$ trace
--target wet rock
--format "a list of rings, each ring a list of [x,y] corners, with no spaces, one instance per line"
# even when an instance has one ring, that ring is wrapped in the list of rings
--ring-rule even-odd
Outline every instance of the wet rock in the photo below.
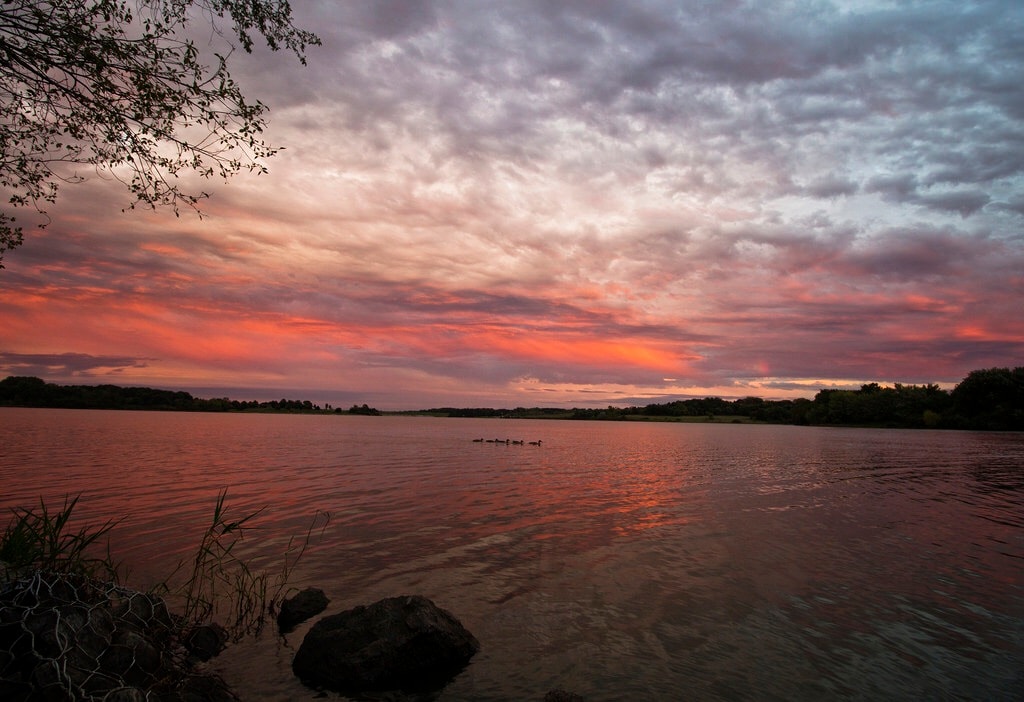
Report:
[[[184,642],[186,649],[197,658],[202,661],[207,661],[217,655],[225,648],[228,638],[227,632],[217,624],[208,624],[195,627],[187,635]]]
[[[130,647],[123,645],[110,645],[101,655],[99,659],[100,667],[116,678],[122,679],[134,665],[134,652]]]
[[[307,634],[293,660],[293,671],[303,682],[342,692],[383,690],[429,691],[439,689],[464,668],[479,649],[479,643],[452,614],[438,607],[425,597],[403,596],[383,600],[320,619]]]
[[[283,601],[277,619],[279,628],[282,633],[286,633],[292,630],[297,625],[322,612],[329,605],[329,600],[321,589],[309,587],[292,597]]]

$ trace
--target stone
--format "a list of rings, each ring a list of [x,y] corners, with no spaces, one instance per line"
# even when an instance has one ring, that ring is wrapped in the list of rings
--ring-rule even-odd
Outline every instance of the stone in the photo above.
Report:
[[[144,691],[137,688],[121,687],[107,693],[103,698],[103,702],[146,702],[146,695]]]
[[[544,702],[585,702],[584,698],[580,695],[561,689],[557,688],[548,692],[544,698]]]
[[[161,702],[239,702],[239,698],[234,694],[222,679],[216,676],[203,674],[195,674],[185,678],[174,695],[165,695],[160,698]]]
[[[187,650],[201,661],[207,661],[216,656],[225,648],[228,638],[228,633],[224,628],[214,623],[195,626],[185,637],[184,644]]]
[[[324,611],[329,603],[329,600],[321,589],[310,587],[301,591],[293,597],[283,600],[277,619],[279,628],[282,633],[288,633],[297,625]]]
[[[403,596],[384,599],[368,606],[362,606],[320,619],[306,635],[293,660],[293,671],[307,685],[320,686],[340,692],[355,692],[377,690],[401,690],[411,692],[427,692],[440,689],[467,665],[480,646],[476,638],[450,613],[421,596]]]
[[[220,678],[196,667],[167,626],[172,623],[163,600],[108,583],[91,581],[81,576],[37,571],[30,576],[0,586],[0,700],[15,702],[82,699],[128,702],[143,698],[155,702],[223,702],[236,699]],[[224,638],[214,631],[220,650]]]

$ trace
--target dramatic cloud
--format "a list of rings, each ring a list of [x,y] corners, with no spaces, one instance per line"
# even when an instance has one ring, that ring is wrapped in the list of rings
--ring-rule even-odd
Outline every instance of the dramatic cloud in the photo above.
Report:
[[[1017,2],[416,2],[356,0],[300,4],[301,21],[325,40],[304,69],[269,51],[236,57],[242,85],[272,108],[269,139],[287,148],[269,163],[270,175],[217,183],[204,220],[120,211],[128,196],[101,179],[64,188],[49,229],[9,255],[0,282],[3,296],[0,371],[67,381],[83,376],[188,388],[266,388],[269,398],[283,388],[325,401],[351,397],[388,407],[656,401],[689,394],[808,396],[823,385],[877,381],[954,383],[974,368],[1024,363],[1024,87],[1024,11]]]

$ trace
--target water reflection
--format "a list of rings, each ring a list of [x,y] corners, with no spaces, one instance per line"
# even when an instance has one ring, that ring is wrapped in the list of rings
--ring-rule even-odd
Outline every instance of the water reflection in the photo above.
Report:
[[[424,593],[458,614],[485,646],[474,662],[441,696],[446,700],[538,699],[553,686],[573,689],[591,699],[672,699],[682,691],[701,699],[950,698],[1015,699],[1024,689],[1020,674],[1024,648],[1024,438],[1018,435],[736,426],[254,415],[202,415],[0,410],[2,508],[82,492],[82,518],[126,517],[112,540],[140,578],[160,575],[195,544],[221,487],[230,486],[229,506],[242,511],[268,505],[260,530],[245,538],[243,553],[274,559],[319,509],[332,513],[330,529],[310,549],[296,572],[296,585],[317,584],[333,598],[332,610],[406,592]],[[283,643],[271,637],[228,652],[222,663],[246,699],[313,698],[289,676],[290,650],[301,640],[302,628]],[[511,433],[544,439],[542,446],[472,443],[472,437]]]

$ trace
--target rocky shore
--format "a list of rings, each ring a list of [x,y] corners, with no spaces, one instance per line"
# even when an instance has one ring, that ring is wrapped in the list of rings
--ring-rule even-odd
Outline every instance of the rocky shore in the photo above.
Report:
[[[228,635],[217,625],[189,626],[169,612],[164,599],[82,576],[43,572],[15,574],[0,572],[0,642],[0,701],[19,702],[80,700],[89,702],[235,702],[239,699],[205,663],[224,648]],[[438,691],[465,667],[481,645],[452,614],[419,595],[389,598],[321,618],[306,635],[293,661],[294,673],[312,689],[357,694],[394,690],[422,692]],[[282,632],[322,612],[329,602],[322,591],[310,587],[282,603],[277,623]],[[583,702],[578,695],[554,689],[543,698],[547,702]]]
[[[238,700],[218,676],[203,669],[203,661],[219,651],[227,637],[217,627],[200,627],[184,631],[160,598],[75,575],[35,572],[0,584],[0,699],[12,702],[35,700],[75,700],[113,702],[197,702],[201,700],[216,702]]]

